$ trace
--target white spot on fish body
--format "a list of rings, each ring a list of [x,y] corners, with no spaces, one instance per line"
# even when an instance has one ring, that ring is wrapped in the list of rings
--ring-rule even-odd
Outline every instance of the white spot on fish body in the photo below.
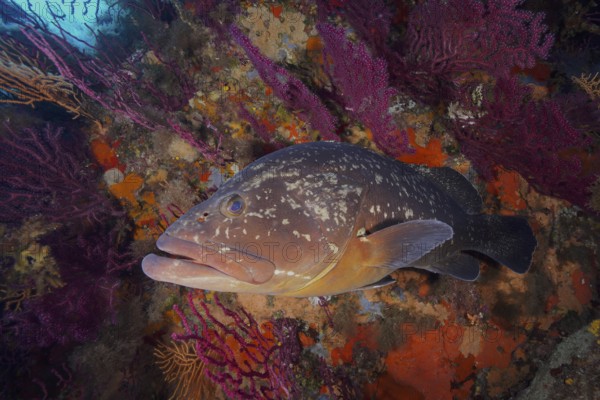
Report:
[[[295,230],[292,233],[298,238],[300,238],[301,237],[310,242],[311,240],[311,238],[309,234],[302,234]]]
[[[343,213],[347,213],[348,210],[346,202],[342,201],[340,201],[338,205],[341,212]]]
[[[219,246],[218,250],[216,251],[220,254],[222,254],[230,252],[232,249],[230,247],[226,246],[222,245],[224,246]]]
[[[310,201],[306,202],[307,207],[311,208],[314,213],[321,221],[325,221],[330,219],[328,210],[326,207],[322,207],[320,204],[316,204]]]
[[[292,209],[293,210],[300,208],[301,208],[301,205],[297,203],[294,199],[289,196],[287,196],[285,200],[290,206]]]
[[[383,180],[382,176],[377,174],[375,174],[375,180],[377,184],[381,184],[381,183]]]
[[[338,182],[337,176],[333,173],[326,173],[324,176],[327,182],[328,183],[332,185],[336,185]]]
[[[303,182],[299,180],[292,183],[286,182],[284,182],[287,191],[295,191],[301,188],[302,183]]]
[[[287,225],[289,224],[289,220],[287,219],[283,219],[282,221],[282,225]]]
[[[249,216],[253,216],[259,218],[264,218],[262,214],[254,212],[250,212],[245,215]]]

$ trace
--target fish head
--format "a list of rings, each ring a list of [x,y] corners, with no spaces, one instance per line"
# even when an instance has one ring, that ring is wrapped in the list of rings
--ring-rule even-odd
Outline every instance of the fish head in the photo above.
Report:
[[[342,252],[351,234],[360,205],[362,188],[342,177],[316,170],[278,165],[266,167],[258,162],[241,172],[223,185],[211,198],[193,207],[167,229],[158,239],[157,247],[172,257],[149,254],[142,262],[143,271],[153,279],[208,290],[273,294],[283,294],[296,291],[307,285],[334,265],[336,257]]]

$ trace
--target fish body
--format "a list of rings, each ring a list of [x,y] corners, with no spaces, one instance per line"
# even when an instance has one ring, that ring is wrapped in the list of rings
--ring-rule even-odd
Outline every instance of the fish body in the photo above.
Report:
[[[252,163],[220,187],[211,198],[193,207],[163,233],[157,242],[158,249],[180,258],[172,258],[149,254],[142,262],[143,271],[153,279],[208,290],[256,293],[302,297],[332,295],[354,290],[379,286],[391,282],[389,274],[400,268],[412,267],[449,275],[465,280],[475,280],[479,274],[479,262],[472,255],[480,252],[520,274],[528,270],[536,244],[535,236],[524,218],[481,214],[481,200],[475,188],[459,173],[449,168],[429,168],[410,166],[354,145],[330,142],[317,142],[292,146],[272,153]]]

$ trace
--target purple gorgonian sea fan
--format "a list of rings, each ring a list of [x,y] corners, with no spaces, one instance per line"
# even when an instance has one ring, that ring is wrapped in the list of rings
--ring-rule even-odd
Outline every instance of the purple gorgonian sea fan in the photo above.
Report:
[[[218,149],[213,149],[189,129],[177,122],[176,112],[185,106],[196,90],[193,82],[176,62],[164,56],[151,40],[141,33],[144,42],[167,72],[174,77],[173,82],[178,82],[168,91],[163,90],[159,84],[144,74],[143,52],[135,52],[131,55],[114,40],[98,33],[95,38],[103,45],[90,45],[73,35],[57,22],[58,34],[51,33],[46,26],[23,24],[19,32],[58,73],[62,78],[76,87],[86,96],[99,104],[102,108],[131,121],[147,130],[169,129],[197,150],[208,160],[216,162],[219,158]],[[87,52],[81,51],[71,44],[69,40],[76,40],[87,48]]]
[[[475,0],[450,0],[446,2],[428,1],[418,5],[411,11],[407,31],[407,55],[415,66],[421,66],[433,72],[462,72],[472,69],[482,69],[490,72],[496,76],[507,76],[513,67],[530,68],[534,66],[537,59],[546,59],[554,41],[543,22],[544,14],[518,9],[523,0],[502,0],[486,2]]]
[[[477,0],[449,0],[444,2],[438,1],[426,1],[415,6],[409,13],[404,40],[392,48],[386,49],[392,81],[396,87],[408,87],[418,98],[431,100],[439,96],[452,96],[456,79],[462,74],[478,70],[498,78],[506,78],[516,66],[523,69],[533,67],[538,59],[546,59],[554,41],[553,35],[549,33],[543,22],[544,14],[518,8],[524,0],[501,0],[484,2]]]
[[[326,395],[335,398],[352,399],[361,397],[361,381],[344,368],[329,366],[324,358],[303,349],[299,337],[302,327],[302,322],[291,318],[275,318],[259,324],[250,313],[242,307],[232,308],[221,303],[217,294],[212,298],[216,307],[210,307],[204,299],[194,299],[194,292],[190,291],[187,296],[188,307],[185,314],[176,304],[173,308],[181,320],[184,332],[171,335],[174,340],[193,344],[196,354],[206,367],[204,374],[224,391],[229,399],[300,399],[317,397],[306,394],[317,387],[326,390]]]
[[[263,55],[260,51],[240,29],[232,25],[230,31],[233,38],[243,49],[264,83],[272,88],[275,95],[282,100],[286,107],[294,111],[315,130],[319,132],[322,138],[326,140],[339,141],[339,137],[335,134],[336,126],[336,120],[317,96],[301,81],[284,68],[275,64],[272,60]]]
[[[293,366],[297,363],[301,350],[297,332],[298,326],[291,320],[281,319],[262,327],[245,309],[241,308],[237,310],[231,309],[222,304],[217,294],[213,301],[225,317],[219,319],[213,314],[205,301],[201,300],[195,303],[192,291],[186,296],[191,316],[186,316],[176,304],[173,309],[181,319],[185,333],[176,333],[172,336],[174,340],[193,343],[197,355],[206,367],[205,375],[217,385],[221,387],[229,399],[265,399],[298,398],[298,386],[293,373]]]
[[[83,146],[82,139],[76,135],[67,135],[63,129],[46,126],[39,130],[30,128],[17,132],[5,124],[4,134],[0,135],[0,200],[2,204],[0,211],[0,222],[17,222],[27,217],[40,214],[49,222],[66,222],[79,219],[86,219],[90,221],[100,221],[105,215],[121,215],[109,198],[98,188],[98,172],[89,167],[89,162]]]
[[[411,152],[407,136],[404,132],[400,136],[392,134],[395,129],[389,110],[395,90],[388,86],[388,78],[387,65],[384,59],[372,57],[366,46],[361,42],[353,43],[346,37],[345,29],[335,27],[329,24],[321,23],[317,27],[320,34],[324,41],[324,67],[337,91],[345,109],[352,117],[361,122],[372,132],[373,139],[380,149],[393,156]]]
[[[67,345],[95,339],[102,325],[115,317],[119,301],[118,292],[122,284],[120,273],[140,264],[117,243],[119,232],[108,224],[97,224],[93,229],[73,231],[66,227],[54,231],[46,235],[40,240],[40,244],[50,246],[52,258],[56,261],[60,275],[62,286],[53,289],[48,293],[26,299],[21,310],[12,310],[6,313],[7,331],[18,339],[19,345],[28,348],[42,348],[54,345]]]
[[[507,169],[516,171],[541,193],[565,199],[576,205],[589,210],[590,191],[600,165],[600,155],[597,150],[598,144],[591,136],[586,134],[585,114],[573,113],[569,114],[564,111],[566,102],[561,102],[557,99],[532,100],[532,89],[519,83],[517,78],[512,77],[505,79],[499,79],[493,89],[493,93],[485,96],[480,110],[476,111],[479,116],[470,121],[455,121],[453,132],[460,144],[461,150],[472,162],[477,171],[487,179],[492,178],[494,166],[501,166]],[[597,113],[590,109],[591,118],[597,120]],[[584,103],[578,102],[579,107],[585,107]]]

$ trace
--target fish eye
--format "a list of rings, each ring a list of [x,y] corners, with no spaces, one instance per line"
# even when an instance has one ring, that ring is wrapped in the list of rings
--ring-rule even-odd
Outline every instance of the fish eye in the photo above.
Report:
[[[242,214],[245,208],[245,203],[242,197],[238,195],[233,195],[225,200],[222,206],[222,212],[227,216],[236,217]]]

